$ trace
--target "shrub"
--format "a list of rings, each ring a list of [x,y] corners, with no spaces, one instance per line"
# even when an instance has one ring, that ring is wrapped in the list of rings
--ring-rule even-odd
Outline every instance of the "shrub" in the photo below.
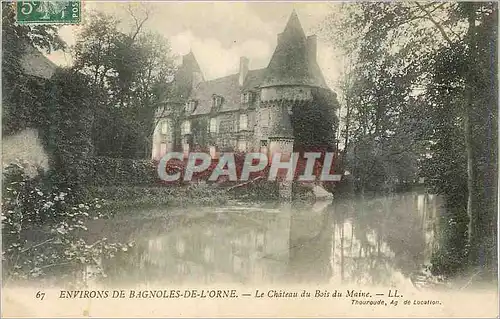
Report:
[[[87,243],[84,236],[87,230],[86,222],[107,217],[103,212],[104,201],[96,198],[88,202],[77,202],[72,189],[57,189],[43,183],[41,177],[30,178],[25,172],[21,165],[13,164],[4,170],[2,230],[3,236],[3,249],[2,256],[4,272],[4,280],[13,280],[39,278],[45,278],[56,274],[60,277],[61,273],[70,273],[86,265],[93,265],[99,267],[98,261],[102,255],[111,255],[119,251],[126,251],[128,246],[115,243],[108,243],[106,238],[101,238],[91,244]]]
[[[132,185],[136,186],[141,185],[151,185],[158,181],[159,179],[157,175],[156,167],[152,161],[145,160],[127,159],[104,157],[93,157],[90,159],[90,163],[92,170],[92,184],[96,186],[105,186]]]

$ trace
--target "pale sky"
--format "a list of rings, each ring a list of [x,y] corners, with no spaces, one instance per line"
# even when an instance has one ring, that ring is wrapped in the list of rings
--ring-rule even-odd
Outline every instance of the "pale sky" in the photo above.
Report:
[[[296,10],[306,35],[318,34],[318,62],[330,87],[335,88],[341,71],[341,59],[333,46],[322,39],[322,35],[315,31],[324,18],[334,10],[335,4],[323,2],[259,2],[154,2],[150,1],[141,3],[132,3],[138,15],[145,4],[152,12],[145,25],[145,29],[161,33],[170,41],[173,53],[179,55],[186,54],[192,49],[207,80],[238,72],[240,56],[247,56],[250,60],[250,69],[266,67],[274,50],[278,33],[282,32],[293,9]],[[96,10],[112,14],[121,20],[123,30],[127,30],[133,22],[127,10],[128,6],[127,2],[97,2],[85,1],[82,15],[85,20],[85,12]],[[61,37],[70,45],[75,44],[75,34],[79,31],[79,26],[63,26],[60,31]],[[47,56],[58,65],[69,65],[73,61],[69,53],[55,52]]]

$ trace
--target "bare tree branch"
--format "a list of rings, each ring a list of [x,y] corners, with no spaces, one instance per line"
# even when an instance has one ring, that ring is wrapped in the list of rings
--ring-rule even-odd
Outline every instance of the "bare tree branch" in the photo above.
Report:
[[[435,26],[438,29],[442,36],[449,45],[452,45],[453,42],[451,40],[441,24],[437,22],[433,16],[432,17],[432,12],[430,11],[419,3],[417,2],[415,2],[416,6],[420,8],[425,14],[426,18],[430,20]]]
[[[132,8],[131,3],[129,3],[127,9],[130,15],[133,19],[135,23],[135,29],[131,37],[132,42],[134,42],[136,38],[141,31],[143,27],[145,22],[149,19],[150,10],[148,8],[144,8],[144,11],[145,17],[141,19],[138,18],[134,12]]]
[[[19,252],[22,253],[23,253],[31,249],[33,249],[37,247],[41,246],[54,240],[56,238],[52,238],[48,239],[42,242],[29,247],[24,249]]]

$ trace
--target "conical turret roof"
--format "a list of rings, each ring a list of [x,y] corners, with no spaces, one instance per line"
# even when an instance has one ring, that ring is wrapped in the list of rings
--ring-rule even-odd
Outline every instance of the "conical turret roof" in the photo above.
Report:
[[[186,69],[186,71],[191,72],[197,72],[202,73],[199,65],[191,49],[190,52],[187,54],[183,56],[183,59],[181,68]]]
[[[198,73],[203,81],[203,75],[200,67],[195,57],[194,53],[191,51],[187,54],[182,56],[182,63],[179,67],[175,75],[174,80],[174,90],[175,94],[173,94],[174,98],[171,99],[172,102],[183,103],[190,95],[193,88],[194,74]]]
[[[288,85],[303,85],[327,88],[324,78],[316,61],[316,58],[308,54],[307,39],[296,12],[294,10],[289,19],[283,32],[278,35],[278,44],[267,68],[267,72],[261,87]]]

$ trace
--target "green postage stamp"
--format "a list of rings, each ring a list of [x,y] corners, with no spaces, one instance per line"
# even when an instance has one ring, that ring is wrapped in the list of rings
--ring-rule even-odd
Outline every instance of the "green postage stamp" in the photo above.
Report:
[[[20,24],[77,24],[81,22],[81,0],[60,0],[58,1],[16,1],[16,10],[17,22]]]

